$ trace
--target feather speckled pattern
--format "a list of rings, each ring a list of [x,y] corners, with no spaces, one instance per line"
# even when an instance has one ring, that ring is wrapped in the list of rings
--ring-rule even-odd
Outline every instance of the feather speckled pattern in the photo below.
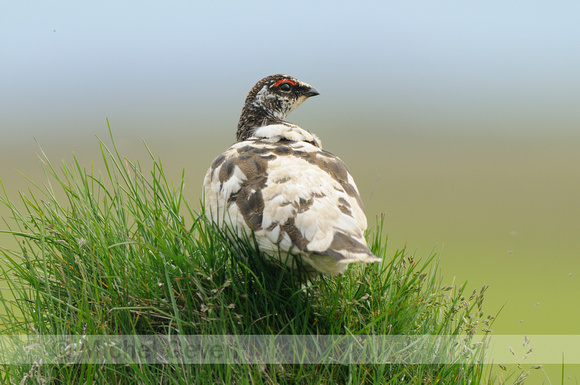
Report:
[[[353,179],[344,163],[330,152],[323,150],[320,140],[312,133],[296,125],[284,121],[287,114],[309,97],[318,95],[318,91],[311,86],[287,75],[274,75],[259,81],[247,97],[238,128],[238,141],[213,161],[204,180],[204,191],[206,211],[216,223],[229,225],[240,233],[254,234],[261,250],[267,253],[290,252],[291,258],[299,258],[308,271],[334,275],[343,272],[352,262],[375,262],[379,260],[368,249],[364,235],[367,225],[363,206]]]

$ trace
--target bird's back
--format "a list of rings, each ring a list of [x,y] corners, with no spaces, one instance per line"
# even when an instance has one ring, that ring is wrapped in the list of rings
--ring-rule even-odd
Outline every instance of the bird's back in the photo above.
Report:
[[[339,158],[321,148],[319,138],[299,127],[288,123],[260,127],[251,138],[236,143],[214,160],[204,180],[205,204],[214,221],[224,223],[246,234],[253,232],[261,249],[268,252],[282,251],[300,255],[303,263],[322,273],[335,274],[342,272],[351,262],[374,262],[378,260],[367,247],[364,235],[366,219],[358,190],[347,168]]]

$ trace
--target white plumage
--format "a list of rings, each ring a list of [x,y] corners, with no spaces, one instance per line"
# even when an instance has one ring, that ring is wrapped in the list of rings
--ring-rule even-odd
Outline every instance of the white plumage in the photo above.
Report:
[[[254,89],[258,97],[252,99],[252,91],[245,103],[251,102],[251,109],[244,108],[238,129],[238,138],[243,138],[214,160],[204,179],[204,188],[206,211],[216,223],[229,225],[240,233],[254,234],[261,250],[271,254],[281,250],[301,259],[307,270],[330,274],[342,273],[351,262],[375,262],[379,260],[368,249],[364,236],[367,225],[363,207],[354,181],[343,162],[337,157],[321,148],[321,142],[315,135],[295,125],[279,120],[280,112],[257,118],[264,124],[245,127],[243,123],[263,111],[252,111],[262,106],[261,101],[283,98],[285,110],[292,110],[296,106],[286,107],[293,102],[299,104],[309,96],[319,94],[313,87],[285,75],[275,75],[259,82]],[[284,84],[280,79],[288,79],[296,90],[299,86],[303,89],[292,98],[276,88],[275,84]]]

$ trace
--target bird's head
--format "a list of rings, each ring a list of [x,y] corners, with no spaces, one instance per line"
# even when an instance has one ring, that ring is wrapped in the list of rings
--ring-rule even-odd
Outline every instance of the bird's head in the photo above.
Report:
[[[256,129],[263,126],[280,123],[285,121],[287,115],[295,109],[309,97],[319,95],[318,90],[306,83],[287,75],[278,74],[269,76],[259,81],[252,89],[247,96],[238,125],[237,136],[238,141],[244,140],[251,136]]]
[[[267,114],[283,121],[289,113],[295,109],[309,97],[319,95],[318,90],[306,83],[287,75],[277,74],[265,78],[259,81],[253,88],[246,99],[246,106],[250,105],[264,109]]]

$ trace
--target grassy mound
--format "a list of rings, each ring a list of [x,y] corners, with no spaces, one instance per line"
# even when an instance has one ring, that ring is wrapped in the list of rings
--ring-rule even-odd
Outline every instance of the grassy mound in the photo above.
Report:
[[[152,166],[149,173],[121,156],[113,144],[112,151],[99,141],[106,172],[96,175],[82,167],[77,160],[55,168],[46,158],[42,161],[48,178],[43,187],[37,186],[16,203],[5,196],[2,200],[12,212],[8,230],[19,240],[20,251],[2,249],[1,286],[9,289],[14,299],[0,298],[2,334],[9,335],[274,335],[471,335],[488,325],[490,317],[484,318],[482,304],[485,288],[465,294],[465,285],[456,287],[444,286],[437,273],[437,260],[432,256],[418,262],[403,249],[388,257],[380,220],[369,232],[369,243],[374,254],[384,259],[382,264],[352,267],[340,277],[319,277],[308,284],[300,283],[299,271],[290,270],[260,254],[252,240],[234,239],[190,208],[183,196],[183,180],[176,187],[166,180],[161,161],[151,156]],[[459,362],[442,364],[239,364],[233,365],[219,364],[141,363],[100,365],[96,364],[65,364],[43,365],[36,363],[0,367],[0,378],[6,383],[22,383],[197,384],[219,383],[254,384],[301,383],[307,384],[380,383],[430,384],[480,383],[484,377],[482,364]]]

